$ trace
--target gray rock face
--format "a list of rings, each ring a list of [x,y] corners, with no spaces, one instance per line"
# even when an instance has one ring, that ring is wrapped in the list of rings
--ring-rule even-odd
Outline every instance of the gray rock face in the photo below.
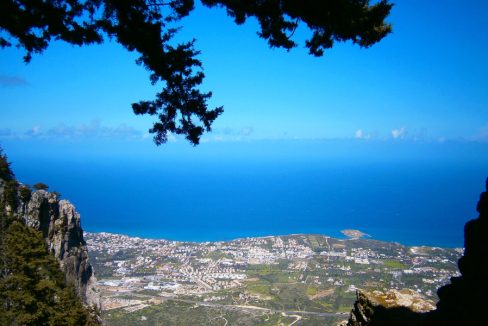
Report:
[[[351,312],[350,318],[347,325],[350,326],[357,326],[368,325],[373,317],[374,313],[375,305],[360,291],[356,292],[357,299]]]
[[[416,312],[405,306],[402,306],[402,300],[396,300],[387,304],[383,295],[362,292],[358,290],[356,294],[357,295],[357,299],[351,312],[347,325],[348,326],[421,326],[425,325],[425,318],[428,313],[420,312]],[[405,292],[404,294],[412,297],[416,296],[412,293]]]
[[[86,243],[83,238],[83,231],[80,224],[80,216],[73,205],[68,200],[59,200],[56,194],[48,192],[44,190],[39,190],[32,193],[31,198],[25,202],[18,195],[18,202],[15,208],[7,207],[7,210],[11,210],[17,218],[22,219],[25,224],[42,232],[51,253],[58,261],[66,276],[67,281],[74,284],[79,296],[86,305],[100,307],[100,299],[95,286],[96,282],[92,267],[88,259],[88,253]]]

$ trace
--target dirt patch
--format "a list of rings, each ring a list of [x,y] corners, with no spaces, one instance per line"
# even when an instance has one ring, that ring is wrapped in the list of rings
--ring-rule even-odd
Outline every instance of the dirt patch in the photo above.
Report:
[[[335,288],[332,288],[328,289],[322,290],[315,294],[316,295],[309,296],[309,299],[312,300],[318,299],[320,298],[329,296],[333,294],[335,290],[333,289]]]

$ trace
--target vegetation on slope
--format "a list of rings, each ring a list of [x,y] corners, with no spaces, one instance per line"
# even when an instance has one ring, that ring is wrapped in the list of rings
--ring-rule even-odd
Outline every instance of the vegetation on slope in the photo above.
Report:
[[[44,238],[40,232],[26,226],[19,220],[14,218],[11,213],[7,212],[7,203],[11,208],[17,201],[15,197],[18,190],[22,194],[11,170],[6,156],[0,152],[0,170],[2,181],[0,185],[2,189],[0,202],[0,325],[97,325],[98,323],[83,305],[77,296],[73,285],[67,283],[57,261],[48,251]]]

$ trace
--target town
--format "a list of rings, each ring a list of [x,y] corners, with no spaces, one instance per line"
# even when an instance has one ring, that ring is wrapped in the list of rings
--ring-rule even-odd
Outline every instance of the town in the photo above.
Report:
[[[354,302],[356,289],[375,291],[410,291],[410,308],[427,311],[435,308],[437,288],[449,282],[450,278],[457,275],[457,260],[462,254],[462,248],[407,247],[400,244],[359,238],[337,239],[321,235],[296,235],[238,239],[226,242],[185,242],[145,239],[109,233],[86,233],[85,237],[88,244],[90,258],[96,272],[103,310],[110,325],[111,317],[118,318],[140,315],[140,321],[149,320],[151,314],[146,311],[149,307],[162,309],[172,302],[223,311],[236,315],[236,311],[244,313],[253,313],[254,318],[262,318],[263,323],[270,315],[281,318],[301,318],[302,324],[345,319]],[[226,314],[219,312],[226,321]]]

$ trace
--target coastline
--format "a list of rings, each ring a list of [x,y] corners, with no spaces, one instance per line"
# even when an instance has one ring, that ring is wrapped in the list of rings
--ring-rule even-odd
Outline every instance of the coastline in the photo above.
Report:
[[[204,230],[200,229],[196,230],[191,229],[179,230],[159,230],[155,228],[148,230],[125,230],[121,228],[114,228],[101,230],[91,229],[85,229],[85,232],[94,233],[102,233],[102,232],[154,240],[162,240],[194,243],[217,242],[227,242],[240,239],[261,238],[301,235],[319,235],[343,240],[354,239],[343,234],[344,228],[325,229],[321,232],[277,232],[274,234],[267,232],[249,232],[237,230],[224,230]],[[445,239],[437,239],[433,237],[428,238],[431,233],[425,231],[412,235],[411,230],[394,230],[371,228],[363,228],[359,229],[355,229],[366,235],[361,240],[373,240],[385,242],[392,242],[411,247],[421,247],[423,246],[445,248],[463,248],[463,230],[460,230],[459,235],[445,235]],[[449,239],[459,237],[462,241],[454,241]]]

